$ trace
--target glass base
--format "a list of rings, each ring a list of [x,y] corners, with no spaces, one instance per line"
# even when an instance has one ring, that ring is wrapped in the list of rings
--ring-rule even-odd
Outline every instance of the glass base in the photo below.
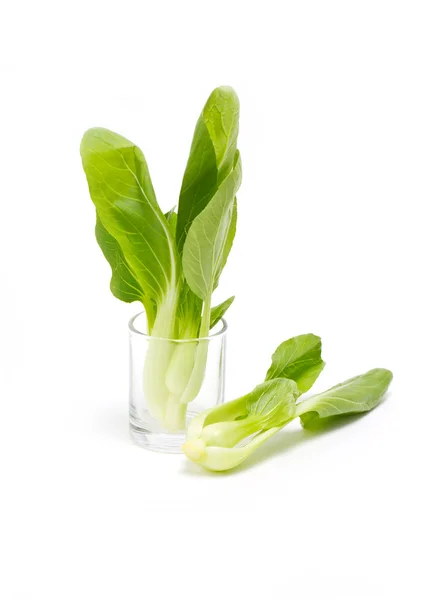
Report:
[[[158,452],[179,454],[182,453],[181,447],[185,440],[185,434],[152,433],[138,428],[130,424],[130,434],[133,441],[136,445],[146,449]]]
[[[146,449],[158,452],[178,454],[182,453],[181,447],[186,438],[186,432],[182,431],[173,433],[155,429],[150,423],[144,421],[140,421],[131,415],[129,424],[131,437],[134,443],[139,446]],[[198,413],[187,413],[186,418],[187,426],[190,420]]]

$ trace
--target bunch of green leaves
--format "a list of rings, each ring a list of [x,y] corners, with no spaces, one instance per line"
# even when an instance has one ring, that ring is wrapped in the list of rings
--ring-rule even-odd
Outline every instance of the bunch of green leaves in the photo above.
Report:
[[[369,411],[377,405],[387,389],[392,379],[392,373],[385,369],[374,369],[344,382],[316,395],[301,400],[300,396],[309,390],[325,366],[321,356],[321,339],[313,334],[306,334],[289,339],[280,345],[272,356],[272,362],[267,372],[265,381],[245,396],[204,412],[193,419],[189,426],[183,450],[188,458],[206,468],[215,471],[224,471],[237,466],[266,441],[298,416],[304,428],[310,429],[319,428],[336,421],[344,415]]]
[[[198,119],[176,209],[163,213],[157,201],[145,157],[137,146],[122,136],[103,128],[92,128],[84,134],[81,145],[81,155],[91,197],[96,209],[96,239],[112,269],[111,290],[116,297],[125,302],[141,301],[147,316],[149,334],[157,340],[150,344],[144,372],[144,387],[151,413],[170,430],[183,429],[186,406],[200,391],[206,365],[207,343],[188,344],[175,348],[168,340],[205,338],[222,317],[233,301],[233,297],[211,309],[211,299],[231,249],[236,231],[237,209],[236,195],[241,182],[241,160],[237,145],[239,125],[239,101],[232,87],[220,87],[213,91]]]

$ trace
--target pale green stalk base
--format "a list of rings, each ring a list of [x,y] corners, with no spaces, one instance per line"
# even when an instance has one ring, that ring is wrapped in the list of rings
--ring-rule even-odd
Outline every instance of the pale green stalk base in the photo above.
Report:
[[[181,404],[187,404],[196,398],[199,393],[205,376],[209,341],[207,340],[202,340],[198,342],[193,368],[187,385],[185,388],[180,400]],[[204,300],[203,312],[199,334],[199,338],[204,338],[208,336],[209,332],[211,309],[211,297],[210,295]]]
[[[230,448],[214,446],[206,446],[202,439],[189,440],[184,443],[182,448],[186,456],[192,461],[209,470],[216,471],[223,471],[231,469],[242,463],[250,454],[281,429],[281,427],[277,427],[262,432],[256,435],[246,446]]]
[[[164,427],[170,431],[176,431],[183,430],[185,427],[187,405],[180,403],[177,396],[170,394],[167,401],[165,413],[163,420]]]
[[[165,419],[166,407],[168,399],[169,393],[165,383],[165,373],[170,363],[174,349],[172,343],[165,340],[155,339],[152,338],[149,343],[144,365],[143,376],[143,389],[149,412],[153,418],[162,423]]]
[[[187,404],[195,399],[199,393],[205,376],[208,351],[208,340],[203,340],[198,343],[193,367],[187,384],[181,396],[180,401],[183,404]]]
[[[215,471],[225,471],[237,466],[241,463],[257,448],[295,418],[295,412],[286,417],[284,421],[274,427],[266,427],[259,414],[250,414],[248,408],[249,394],[228,403],[203,412],[192,420],[188,428],[187,439],[182,448],[187,458],[207,469]],[[241,446],[236,445],[246,439],[250,438],[248,442]],[[257,393],[259,400],[262,396],[259,389]]]
[[[197,347],[197,342],[182,342],[184,343],[177,344],[169,365],[165,375],[165,384],[170,393],[177,398],[181,397],[189,382],[195,363],[195,359]]]
[[[162,305],[158,313],[151,333],[151,337],[148,343],[148,347],[143,370],[143,389],[149,411],[152,417],[163,424],[166,419],[166,412],[169,394],[168,390],[165,383],[165,374],[170,364],[174,351],[174,344],[164,338],[171,338],[174,327],[174,319],[175,321],[174,309],[175,303],[173,298],[168,298],[166,303]],[[179,419],[177,419],[177,424],[170,423],[171,430],[175,430],[179,429],[178,424]]]
[[[166,429],[173,432],[183,430],[185,426],[187,404],[195,399],[199,393],[205,376],[208,351],[208,340],[197,342],[184,342],[177,344],[166,339],[153,339],[155,338],[170,338],[172,334],[167,322],[172,322],[164,312],[158,315],[152,331],[144,367],[143,382],[144,393],[150,413]],[[205,337],[209,334],[210,311],[210,299],[204,302],[204,307],[199,337]],[[193,337],[192,332],[184,333]]]

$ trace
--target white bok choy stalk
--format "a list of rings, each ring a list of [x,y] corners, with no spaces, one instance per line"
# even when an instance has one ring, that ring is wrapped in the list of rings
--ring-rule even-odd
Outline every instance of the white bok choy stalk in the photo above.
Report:
[[[189,459],[210,470],[221,471],[230,469],[240,464],[256,449],[265,441],[295,417],[295,401],[299,394],[296,383],[291,380],[279,378],[260,384],[249,394],[231,402],[222,405],[199,415],[193,419],[188,428],[186,441],[183,445],[183,451]],[[245,439],[245,444],[237,445]]]

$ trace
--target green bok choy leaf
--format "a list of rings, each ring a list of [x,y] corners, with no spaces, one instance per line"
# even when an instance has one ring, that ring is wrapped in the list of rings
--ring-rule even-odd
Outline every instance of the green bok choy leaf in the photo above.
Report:
[[[393,378],[392,372],[386,369],[373,369],[362,375],[354,377],[319,394],[303,400],[297,404],[297,416],[299,416],[303,427],[309,429],[317,428],[331,423],[341,416],[369,411],[375,407],[388,388]]]

